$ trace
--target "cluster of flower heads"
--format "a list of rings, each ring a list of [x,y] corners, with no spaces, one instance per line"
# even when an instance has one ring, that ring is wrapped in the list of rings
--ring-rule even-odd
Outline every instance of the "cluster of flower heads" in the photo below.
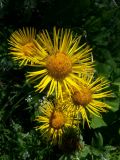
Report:
[[[54,26],[53,30],[53,34],[49,34],[47,30],[43,30],[37,34],[35,28],[24,28],[14,32],[11,36],[9,40],[10,48],[10,53],[15,61],[19,61],[18,62],[20,66],[28,65],[33,67],[33,71],[29,72],[26,77],[29,81],[35,85],[36,91],[40,92],[45,91],[48,98],[51,94],[55,97],[53,101],[48,101],[46,98],[43,103],[40,105],[41,115],[37,116],[36,120],[40,124],[35,128],[42,131],[41,133],[50,139],[53,143],[57,143],[61,142],[61,139],[64,132],[65,128],[70,127],[77,127],[79,122],[83,124],[87,122],[89,126],[92,115],[101,116],[101,112],[106,112],[110,107],[109,105],[101,101],[102,98],[109,97],[112,95],[111,91],[107,90],[109,86],[109,82],[105,78],[101,76],[95,79],[94,74],[94,64],[93,57],[91,52],[91,48],[85,43],[80,45],[81,36],[74,35],[70,29],[56,29]]]

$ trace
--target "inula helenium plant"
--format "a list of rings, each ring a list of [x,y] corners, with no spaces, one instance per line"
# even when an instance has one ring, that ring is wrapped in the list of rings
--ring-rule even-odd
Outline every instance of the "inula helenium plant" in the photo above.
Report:
[[[27,83],[32,83],[35,88],[37,93],[45,92],[46,97],[40,105],[38,109],[40,111],[38,115],[35,120],[37,123],[36,130],[40,130],[42,136],[47,138],[47,140],[52,144],[61,144],[63,135],[68,129],[66,128],[73,128],[79,129],[79,125],[84,126],[86,121],[90,128],[92,116],[101,117],[102,113],[107,111],[111,107],[103,101],[103,98],[109,97],[113,96],[111,92],[108,88],[109,87],[109,83],[104,77],[100,76],[96,78],[94,66],[95,64],[91,50],[93,50],[85,43],[81,45],[81,36],[76,35],[69,29],[57,29],[54,26],[53,33],[47,30],[43,30],[37,34],[35,28],[24,28],[14,32],[11,36],[9,40],[10,48],[10,54],[15,62],[16,60],[20,66],[29,66],[33,68],[32,71],[28,72],[26,76]],[[50,101],[49,97],[53,97]]]

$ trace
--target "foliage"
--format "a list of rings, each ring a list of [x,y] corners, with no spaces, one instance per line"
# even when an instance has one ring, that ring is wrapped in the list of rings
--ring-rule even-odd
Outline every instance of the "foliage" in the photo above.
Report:
[[[120,23],[119,19],[120,15],[119,1],[105,0],[106,1],[95,0],[75,0],[77,1],[69,0],[57,0],[40,0],[42,1],[36,0],[0,0],[0,17],[1,21],[0,28],[0,160],[28,160],[64,160],[68,159],[77,160],[119,160],[120,158],[120,84]],[[82,40],[87,42],[93,49],[93,55],[96,62],[96,74],[101,74],[108,78],[111,82],[110,87],[115,96],[107,101],[112,107],[111,111],[104,115],[103,114],[103,119],[93,117],[91,128],[90,130],[87,125],[81,130],[80,137],[80,148],[76,152],[66,153],[59,147],[46,145],[46,141],[41,137],[40,133],[35,131],[35,123],[34,119],[37,113],[37,108],[40,103],[44,93],[38,95],[34,90],[33,87],[26,84],[25,76],[27,67],[23,67],[19,68],[17,63],[13,62],[11,58],[8,54],[9,48],[7,40],[12,32],[17,28],[25,26],[35,26],[37,29],[50,28],[55,25],[70,28],[77,33],[83,35]]]

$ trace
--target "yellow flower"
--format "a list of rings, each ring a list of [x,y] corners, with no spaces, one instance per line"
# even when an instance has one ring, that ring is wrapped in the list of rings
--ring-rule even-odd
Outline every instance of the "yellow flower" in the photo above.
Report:
[[[34,87],[37,88],[37,91],[42,92],[49,85],[49,89],[47,95],[48,96],[55,92],[57,98],[63,96],[62,94],[64,88],[70,95],[70,87],[74,87],[78,89],[79,87],[75,82],[76,80],[81,82],[82,80],[78,75],[85,72],[93,72],[93,63],[91,59],[91,49],[85,44],[79,46],[80,40],[81,37],[73,37],[73,35],[71,31],[66,29],[65,31],[62,29],[57,30],[54,27],[53,32],[53,38],[51,38],[47,30],[46,30],[42,32],[38,35],[38,40],[36,41],[37,51],[39,54],[42,60],[39,61],[39,65],[35,65],[40,68],[40,70],[29,72],[27,78],[33,81],[37,81],[39,83]],[[40,80],[39,82],[36,80]]]
[[[54,144],[60,144],[61,142],[62,136],[64,132],[65,128],[72,126],[73,120],[70,116],[70,115],[67,111],[67,109],[65,105],[61,103],[57,103],[53,104],[52,102],[44,100],[43,104],[40,107],[40,109],[41,115],[37,116],[35,120],[40,124],[36,127],[36,130],[40,130],[43,135],[50,141]]]
[[[12,34],[9,40],[8,40],[11,47],[10,48],[10,52],[11,50],[10,54],[12,54],[14,60],[18,60],[20,63],[20,65],[27,65],[29,63],[35,63],[37,61],[35,57],[36,55],[35,53],[33,56],[32,50],[36,48],[35,45],[34,41],[36,34],[36,30],[33,28],[23,28],[23,30],[19,29],[20,30],[16,31],[13,33]]]
[[[98,77],[95,81],[93,75],[89,76],[83,76],[84,82],[84,84],[81,83],[80,86],[80,90],[73,89],[72,98],[72,104],[73,104],[78,116],[80,113],[82,120],[83,118],[83,125],[85,121],[85,119],[88,123],[89,126],[89,117],[90,115],[101,116],[101,112],[106,112],[108,108],[109,110],[111,107],[109,105],[104,102],[101,101],[101,99],[107,97],[111,97],[112,95],[111,91],[106,91],[106,87],[107,89],[109,85],[109,82],[102,77]]]

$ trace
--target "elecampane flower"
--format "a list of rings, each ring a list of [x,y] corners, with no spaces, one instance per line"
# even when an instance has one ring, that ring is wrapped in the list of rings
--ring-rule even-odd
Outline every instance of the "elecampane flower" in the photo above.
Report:
[[[47,101],[41,106],[40,107],[41,115],[37,116],[36,119],[36,121],[40,124],[35,128],[38,130],[40,130],[43,135],[44,136],[49,139],[47,140],[50,141],[55,144],[60,144],[61,142],[62,136],[64,132],[65,128],[69,127],[71,126],[72,128],[72,124],[73,120],[71,116],[70,118],[70,114],[67,111],[67,109],[65,105],[61,103],[59,103],[53,104],[52,102],[44,100],[45,101]],[[75,127],[74,125],[73,127]]]
[[[11,47],[10,46],[10,50],[11,52],[9,53],[13,55],[13,59],[19,61],[20,65],[27,65],[29,63],[35,63],[37,61],[35,57],[36,57],[37,52],[33,53],[35,54],[33,56],[32,50],[36,48],[35,45],[34,40],[36,36],[36,30],[33,28],[23,28],[23,30],[20,29],[16,31],[13,33],[12,34],[9,40],[8,40]]]
[[[79,46],[80,41],[80,37],[73,37],[73,33],[69,30],[58,29],[57,31],[55,27],[53,30],[53,40],[50,36],[47,30],[46,30],[42,32],[38,35],[38,40],[36,41],[37,49],[38,47],[37,52],[39,52],[39,55],[41,58],[38,65],[35,66],[40,67],[40,70],[29,72],[27,78],[33,81],[37,81],[38,83],[35,87],[38,91],[42,92],[49,85],[49,89],[47,95],[48,96],[52,94],[55,90],[56,97],[62,97],[63,89],[64,88],[70,95],[70,87],[74,87],[78,89],[79,87],[75,81],[77,81],[76,80],[81,82],[83,80],[77,75],[81,75],[81,73],[92,72],[93,72],[93,62],[91,59],[91,48],[85,44]]]
[[[108,108],[109,110],[111,107],[109,105],[104,102],[101,101],[101,99],[107,97],[111,97],[112,95],[111,91],[107,91],[104,89],[108,88],[109,84],[109,82],[102,77],[98,77],[95,81],[93,75],[89,76],[83,76],[84,81],[84,85],[82,82],[80,85],[80,90],[73,89],[72,98],[72,102],[74,106],[76,111],[77,111],[77,114],[81,114],[82,120],[83,118],[83,124],[86,120],[87,121],[89,126],[89,117],[90,115],[101,116],[101,112],[106,112]]]

